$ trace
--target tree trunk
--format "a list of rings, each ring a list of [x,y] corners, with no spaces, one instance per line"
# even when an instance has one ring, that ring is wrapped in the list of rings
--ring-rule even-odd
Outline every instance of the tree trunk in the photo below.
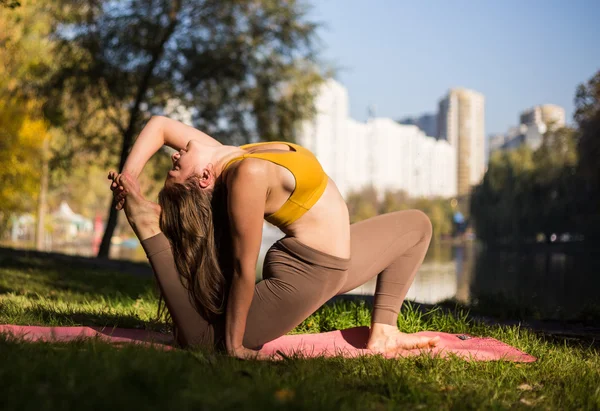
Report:
[[[161,57],[164,50],[164,46],[174,31],[177,24],[176,17],[181,5],[181,1],[174,1],[170,16],[171,21],[152,53],[152,58],[140,82],[135,102],[130,111],[129,125],[123,134],[123,138],[119,166],[119,172],[121,172],[126,160],[133,141],[133,136],[135,132],[140,112],[140,106],[144,99],[149,86],[153,71]],[[118,218],[118,211],[114,208],[112,200],[109,209],[109,216],[97,257],[102,258],[109,258],[109,253],[111,239],[117,224]]]
[[[47,135],[44,139],[42,150],[42,166],[41,183],[38,203],[36,231],[36,249],[42,252],[45,248],[44,242],[45,238],[45,231],[44,229],[45,217],[47,209],[47,197],[49,173],[48,157],[49,145],[49,138]]]
[[[111,240],[118,221],[118,210],[116,210],[111,199],[111,203],[109,207],[109,216],[99,250],[97,257],[104,258],[109,258],[110,244]],[[139,114],[139,107],[134,106],[130,115],[130,123],[128,128],[124,133],[118,170],[122,171],[123,167],[132,144],[132,140],[135,123]]]

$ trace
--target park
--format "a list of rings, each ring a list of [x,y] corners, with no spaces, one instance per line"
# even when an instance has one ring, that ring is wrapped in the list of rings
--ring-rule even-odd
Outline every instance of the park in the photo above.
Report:
[[[511,76],[539,84],[520,91],[497,85],[492,74],[468,75],[467,64],[453,62],[448,68],[459,82],[472,77],[474,90],[457,87],[451,77],[443,77],[448,91],[429,91],[429,100],[440,97],[435,114],[394,120],[405,110],[422,110],[414,87],[419,70],[407,72],[396,113],[385,106],[387,86],[374,82],[368,98],[383,102],[361,119],[349,100],[368,105],[352,75],[323,58],[319,35],[341,56],[345,47],[361,48],[362,40],[339,42],[321,26],[330,21],[338,31],[346,30],[339,5],[291,1],[82,1],[0,0],[0,209],[0,333],[2,410],[59,409],[424,409],[600,409],[600,257],[600,72],[589,57],[592,43],[583,41],[571,63],[579,70]],[[544,16],[592,31],[597,5],[550,5]],[[423,6],[351,4],[346,11],[359,21],[367,12],[392,31],[391,11],[425,17]],[[519,124],[493,137],[484,135],[484,126],[498,129],[503,104],[520,113]],[[391,316],[399,347],[373,344],[375,332]],[[472,5],[491,22],[494,12],[516,15],[517,3],[501,5]],[[289,305],[262,318],[256,315],[291,291]],[[486,30],[481,41],[488,53],[500,53]],[[247,314],[246,334],[256,331],[255,346],[242,347]],[[208,206],[189,209],[176,199],[191,198]],[[205,335],[192,325],[197,317],[210,323]],[[366,225],[362,233],[363,255],[351,248]],[[286,321],[294,325],[279,333],[270,329]],[[357,58],[338,61],[365,70]],[[303,286],[313,287],[300,298],[293,293]],[[401,233],[383,242],[391,226]],[[539,9],[528,5],[522,13],[535,16]],[[304,303],[306,307],[293,320],[290,313]],[[400,64],[390,56],[390,70],[399,70]],[[436,10],[430,18],[442,20],[444,12]],[[368,279],[351,278],[374,269]],[[402,50],[391,38],[381,42]],[[374,24],[370,35],[382,39]],[[456,52],[475,46],[465,43]]]

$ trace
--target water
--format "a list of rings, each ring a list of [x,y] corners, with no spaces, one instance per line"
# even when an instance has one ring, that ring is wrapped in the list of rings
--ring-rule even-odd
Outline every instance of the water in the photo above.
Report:
[[[557,251],[556,246],[539,251],[522,252],[492,251],[466,251],[462,257],[459,249],[457,261],[463,261],[462,271],[470,274],[468,300],[492,310],[495,303],[510,316],[511,312],[527,317],[550,319],[581,319],[598,321],[600,317],[600,253],[593,249],[572,249],[568,251]]]
[[[446,300],[454,298],[459,295],[462,296],[461,301],[468,301],[468,293],[464,293],[468,286],[468,276],[459,274],[460,264],[457,268],[457,259],[452,257],[452,249],[448,246],[440,246],[438,245],[430,249],[426,258],[419,270],[406,297],[407,299],[428,304],[434,304]],[[376,287],[376,277],[374,279],[350,292],[350,294],[373,295]]]

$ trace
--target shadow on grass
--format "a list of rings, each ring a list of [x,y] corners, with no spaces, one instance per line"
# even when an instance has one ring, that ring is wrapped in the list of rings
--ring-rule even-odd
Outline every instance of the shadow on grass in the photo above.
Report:
[[[37,264],[41,267],[45,267],[49,263],[56,263],[64,265],[79,265],[88,268],[117,271],[139,276],[148,277],[152,276],[152,270],[147,262],[137,262],[125,260],[114,260],[106,258],[88,257],[50,252],[47,252],[0,247],[0,263],[3,267],[6,263],[10,263],[11,258],[18,258],[31,260],[32,264]]]
[[[0,285],[0,294],[5,294],[9,293],[14,292],[14,290],[10,288]]]
[[[167,331],[166,324],[155,319],[149,320],[144,320],[134,314],[113,313],[99,310],[94,312],[73,310],[68,312],[52,307],[45,307],[41,305],[24,308],[10,302],[0,302],[0,311],[2,312],[3,322],[22,325],[35,324],[46,324],[50,326],[94,326],[114,328],[114,327],[158,331]]]
[[[36,293],[51,298],[58,294],[57,298],[69,299],[77,297],[72,294],[84,295],[89,299],[119,299],[123,297],[134,299],[152,292],[155,286],[151,275],[130,275],[141,269],[151,272],[150,268],[141,264],[97,260],[61,255],[9,250],[0,248],[0,294],[12,293],[30,296]]]

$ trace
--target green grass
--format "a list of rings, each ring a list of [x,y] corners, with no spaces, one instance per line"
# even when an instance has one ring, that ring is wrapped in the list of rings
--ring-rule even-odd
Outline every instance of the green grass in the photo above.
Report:
[[[426,313],[407,303],[398,318],[401,330],[412,332],[425,329],[493,336],[539,358],[536,363],[480,362],[422,357],[388,360],[377,357],[350,359],[335,358],[289,359],[278,362],[241,361],[218,353],[181,351],[168,352],[140,346],[117,347],[94,340],[65,343],[22,343],[0,335],[0,384],[5,394],[0,398],[0,409],[144,409],[360,409],[368,410],[405,409],[600,409],[600,354],[595,348],[554,342],[517,327],[487,326],[473,322],[465,311],[450,312],[436,308]],[[0,323],[48,325],[101,325],[161,329],[165,326],[155,320],[157,302],[152,279],[95,267],[88,263],[0,253]],[[339,301],[321,308],[292,332],[317,332],[370,324],[370,309],[365,303]]]

